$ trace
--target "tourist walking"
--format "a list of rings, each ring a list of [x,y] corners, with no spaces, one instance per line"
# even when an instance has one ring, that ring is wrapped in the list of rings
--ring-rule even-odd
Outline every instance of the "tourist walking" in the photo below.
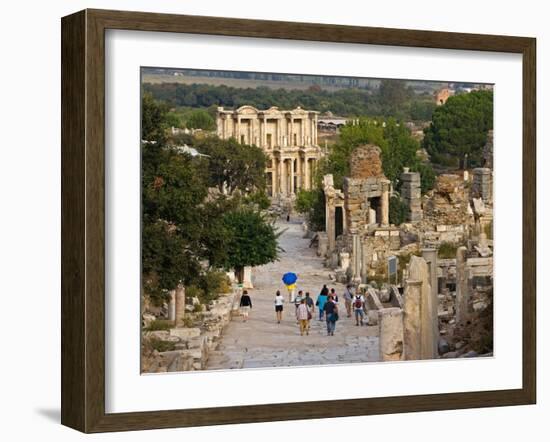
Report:
[[[318,307],[319,313],[319,321],[323,321],[324,311],[324,307],[327,302],[328,298],[327,294],[324,294],[322,290],[317,298],[315,305]],[[328,293],[328,288],[327,291]]]
[[[303,295],[303,291],[301,290],[299,290],[297,296],[294,298],[295,312],[297,311],[299,306],[304,298]]]
[[[327,333],[328,336],[334,336],[335,326],[336,328],[336,322],[338,319],[338,307],[333,298],[329,295],[328,300],[324,306],[325,316],[326,317]]]
[[[293,303],[295,299],[295,285],[287,287],[289,300],[289,303]]]
[[[309,336],[309,321],[311,318],[311,313],[304,297],[302,299],[296,310],[296,316],[299,323],[300,329],[300,333],[303,337],[304,331]]]
[[[348,284],[344,292],[344,297],[345,305],[347,316],[349,319],[351,317],[352,307],[352,302],[354,294],[353,287],[352,285]]]
[[[335,290],[333,287],[330,291],[330,296],[332,296],[333,300],[337,305],[339,301],[339,300]]]
[[[360,326],[359,325],[363,326],[364,325],[363,321],[364,315],[365,300],[363,296],[364,295],[358,294],[354,296],[353,303],[354,315],[355,313],[356,326]]]
[[[329,290],[326,284],[322,286],[324,287],[322,288],[320,293],[328,297],[329,293]]]
[[[241,314],[243,318],[243,322],[246,322],[248,319],[250,310],[252,307],[252,302],[250,297],[248,294],[247,290],[244,290],[240,300],[240,308]]]
[[[308,308],[310,313],[310,317],[308,321],[308,330],[309,330],[311,325],[310,322],[311,319],[315,311],[315,304],[309,292],[306,292],[305,295],[305,302]]]
[[[274,303],[275,305],[276,318],[278,325],[282,320],[282,314],[283,310],[284,298],[281,294],[279,290],[277,290]]]

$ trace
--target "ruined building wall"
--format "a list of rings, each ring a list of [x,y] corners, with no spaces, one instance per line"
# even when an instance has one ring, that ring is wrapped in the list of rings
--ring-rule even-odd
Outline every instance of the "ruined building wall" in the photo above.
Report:
[[[423,216],[421,204],[421,180],[420,173],[416,172],[410,172],[406,169],[401,175],[401,196],[408,208],[408,221],[420,221]]]
[[[486,203],[492,202],[492,174],[491,169],[487,168],[477,168],[473,170],[472,190],[471,193],[472,198],[480,198]]]

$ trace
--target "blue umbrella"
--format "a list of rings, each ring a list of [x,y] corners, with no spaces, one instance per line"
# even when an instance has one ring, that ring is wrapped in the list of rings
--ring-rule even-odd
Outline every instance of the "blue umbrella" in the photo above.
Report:
[[[283,275],[282,280],[286,286],[294,284],[297,280],[298,278],[296,274],[292,272],[288,272]]]

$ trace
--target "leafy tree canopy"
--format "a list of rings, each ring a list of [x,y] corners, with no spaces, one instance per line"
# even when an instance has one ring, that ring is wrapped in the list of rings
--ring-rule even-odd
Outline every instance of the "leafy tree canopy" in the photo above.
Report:
[[[195,141],[194,147],[203,154],[208,155],[209,185],[217,188],[222,192],[226,191],[231,194],[238,189],[245,194],[260,190],[264,190],[266,185],[265,170],[267,158],[263,151],[258,146],[240,144],[234,139],[223,140],[214,136]]]
[[[321,175],[332,173],[336,187],[342,187],[344,177],[349,175],[349,161],[352,151],[361,144],[374,144],[380,147],[383,171],[387,178],[393,182],[395,187],[399,187],[399,179],[404,167],[408,167],[415,171],[423,172],[426,176],[422,189],[424,193],[432,187],[434,174],[429,164],[422,163],[416,154],[420,147],[418,141],[413,138],[406,127],[392,118],[385,120],[364,118],[359,120],[357,124],[348,124],[341,129],[340,142],[336,143],[326,159],[322,162]]]
[[[210,114],[205,110],[201,109],[197,109],[190,112],[186,120],[186,126],[191,129],[200,129],[210,131],[215,129],[216,125],[214,120]]]
[[[279,235],[273,225],[267,221],[263,215],[258,212],[245,208],[228,212],[223,215],[223,222],[229,233],[229,237],[226,245],[227,253],[227,257],[224,268],[234,268],[238,272],[246,266],[257,266],[266,264],[277,259],[278,250],[277,239]]]
[[[466,154],[469,166],[480,166],[482,162],[482,148],[486,142],[488,130],[493,129],[493,92],[488,90],[481,90],[450,97],[444,105],[440,106],[434,111],[431,124],[425,131],[425,137],[423,141],[423,145],[431,156],[432,162],[454,167],[459,167]]]
[[[295,207],[298,212],[305,215],[311,228],[315,231],[325,231],[325,196],[323,190],[319,188],[311,190],[301,190],[297,193]]]
[[[153,84],[147,83],[143,86],[145,91],[150,92],[158,99],[164,101],[173,107],[184,108],[212,108],[212,106],[220,106],[235,108],[245,105],[251,105],[263,109],[275,106],[285,109],[299,106],[325,112],[330,111],[335,114],[345,116],[364,116],[375,117],[379,116],[418,120],[429,120],[434,107],[432,95],[415,95],[403,80],[383,80],[377,90],[358,88],[337,89],[332,91],[315,86],[310,87],[306,90],[272,89],[262,86],[258,87],[242,88],[220,85],[167,83]]]

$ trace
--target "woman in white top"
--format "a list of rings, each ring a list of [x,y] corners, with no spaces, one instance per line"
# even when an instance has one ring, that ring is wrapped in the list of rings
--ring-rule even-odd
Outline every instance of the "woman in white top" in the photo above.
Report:
[[[277,291],[274,303],[275,304],[275,308],[277,323],[280,323],[282,319],[283,306],[284,302],[284,298],[281,294],[280,291]]]

